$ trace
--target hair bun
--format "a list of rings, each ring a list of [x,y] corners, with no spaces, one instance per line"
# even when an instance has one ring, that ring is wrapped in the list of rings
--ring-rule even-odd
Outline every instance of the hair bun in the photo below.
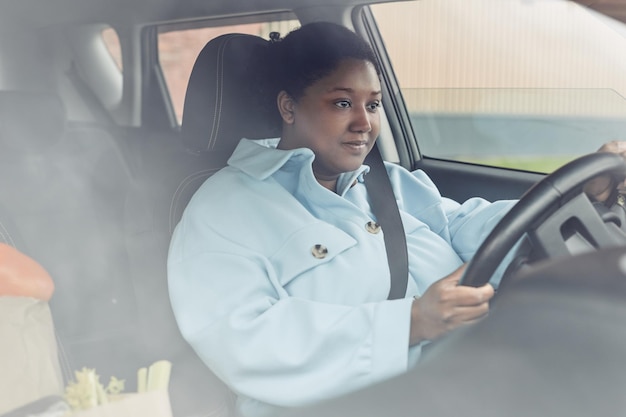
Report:
[[[281,41],[281,37],[279,32],[271,32],[269,35],[269,39],[271,43],[273,43]]]

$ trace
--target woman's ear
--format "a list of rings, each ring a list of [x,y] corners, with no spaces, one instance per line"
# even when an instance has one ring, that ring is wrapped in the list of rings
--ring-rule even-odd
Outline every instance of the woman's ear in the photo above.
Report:
[[[279,112],[285,124],[293,124],[295,117],[294,113],[295,101],[286,91],[282,90],[277,94],[277,104]]]

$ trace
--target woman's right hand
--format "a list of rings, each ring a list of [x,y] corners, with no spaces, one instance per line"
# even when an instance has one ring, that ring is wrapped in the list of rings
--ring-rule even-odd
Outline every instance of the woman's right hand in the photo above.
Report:
[[[473,323],[487,315],[489,310],[489,301],[494,295],[494,288],[489,283],[477,288],[457,285],[467,265],[463,265],[452,273],[436,282],[420,297],[414,300],[411,311],[410,345],[414,345],[427,340],[431,341],[460,326]]]

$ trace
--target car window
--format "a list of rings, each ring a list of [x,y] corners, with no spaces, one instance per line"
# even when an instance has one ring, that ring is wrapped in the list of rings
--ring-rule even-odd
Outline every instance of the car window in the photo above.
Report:
[[[274,20],[244,24],[204,27],[181,28],[176,26],[163,26],[159,27],[158,43],[159,61],[167,86],[178,123],[181,124],[186,89],[188,80],[192,70],[196,57],[208,41],[226,33],[243,33],[261,36],[268,39],[271,32],[279,32],[283,36],[291,30],[301,25],[294,17],[286,19]]]
[[[388,3],[372,6],[372,11],[399,83],[421,154],[427,157],[454,160],[543,172],[548,172],[579,155],[593,151],[606,141],[626,138],[626,30],[624,26],[574,3],[565,1],[492,0],[422,0],[417,2]]]
[[[123,69],[123,66],[121,50],[121,46],[118,34],[113,28],[108,27],[101,31],[102,38],[106,46],[109,53],[120,71],[120,73]]]

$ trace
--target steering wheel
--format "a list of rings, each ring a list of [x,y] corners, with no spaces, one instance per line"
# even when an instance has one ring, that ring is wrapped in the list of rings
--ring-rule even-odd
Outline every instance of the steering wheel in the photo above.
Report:
[[[551,258],[591,249],[598,249],[626,244],[626,235],[619,228],[619,220],[603,218],[583,190],[584,183],[601,174],[611,174],[615,180],[622,181],[626,176],[626,165],[623,158],[617,154],[605,152],[597,152],[576,159],[553,172],[531,187],[500,221],[483,242],[468,265],[459,284],[476,287],[486,284],[505,257],[518,241],[527,233],[534,252],[540,258]]]

